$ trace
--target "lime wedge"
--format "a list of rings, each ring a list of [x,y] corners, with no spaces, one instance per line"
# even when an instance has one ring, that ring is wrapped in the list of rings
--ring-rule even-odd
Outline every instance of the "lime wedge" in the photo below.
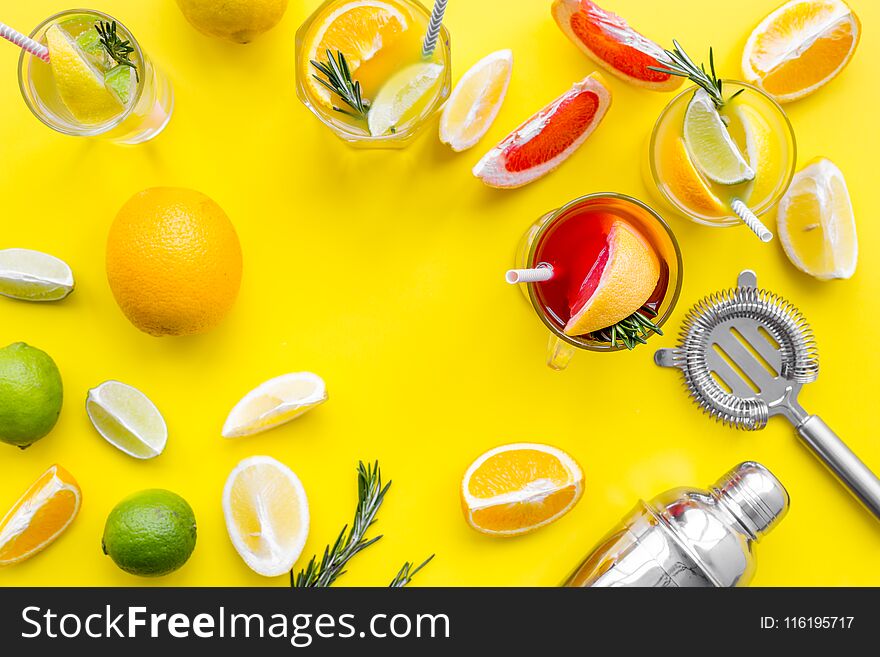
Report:
[[[97,68],[103,70],[113,65],[113,61],[109,56],[101,43],[100,38],[97,32],[94,28],[89,28],[78,35],[74,41],[79,48]],[[63,28],[65,24],[63,23],[59,25]]]
[[[86,56],[70,36],[55,24],[46,33],[52,71],[57,89],[62,101],[77,121],[87,125],[104,123],[123,111],[122,103],[107,88],[104,83],[104,76],[88,60]]]
[[[696,166],[710,180],[723,185],[736,185],[755,179],[755,173],[746,160],[728,130],[710,97],[704,90],[700,89],[694,95],[687,108],[684,121],[684,138],[688,153]]]
[[[123,65],[118,65],[105,74],[104,81],[106,86],[120,101],[123,105],[127,105],[132,95],[136,78],[133,68]]]
[[[432,63],[418,63],[410,66],[398,72],[381,88],[372,104],[367,118],[371,136],[382,136],[394,133],[400,125],[415,117],[440,79],[444,69],[443,65]]]
[[[74,278],[70,267],[59,259],[45,253],[24,249],[13,248],[0,251],[0,295],[22,300],[37,301],[56,301],[66,297],[74,290]]]
[[[158,456],[164,450],[168,436],[166,423],[155,405],[139,390],[118,381],[108,381],[89,391],[86,404],[87,414],[93,425],[101,436],[111,444],[130,456],[140,459],[148,459]]]

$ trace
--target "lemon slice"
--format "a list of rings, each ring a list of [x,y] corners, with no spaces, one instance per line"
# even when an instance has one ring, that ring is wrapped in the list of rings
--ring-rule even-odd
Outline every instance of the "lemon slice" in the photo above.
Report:
[[[123,105],[107,88],[104,83],[104,76],[90,64],[86,57],[67,33],[54,24],[47,31],[46,35],[50,56],[50,62],[57,90],[64,104],[76,120],[84,124],[103,124],[124,110]]]
[[[432,63],[418,63],[403,69],[393,76],[380,90],[373,102],[367,117],[371,136],[383,136],[395,132],[398,126],[415,117],[424,105],[430,92],[435,89],[444,69],[443,65]]]
[[[754,207],[762,205],[775,194],[780,176],[773,174],[783,168],[782,151],[769,123],[756,109],[747,105],[739,105],[735,110],[735,114],[742,126],[745,135],[746,155],[750,166],[755,173],[755,177],[749,184],[742,197]]]
[[[309,508],[306,493],[299,479],[287,466],[268,456],[254,456],[241,461],[229,475],[224,488],[222,503],[227,530],[233,546],[248,566],[260,575],[272,577],[288,573],[303,550],[309,532]]]
[[[166,423],[155,405],[140,391],[126,384],[110,380],[89,391],[86,404],[87,414],[93,425],[101,436],[111,444],[130,456],[140,459],[149,459],[160,455],[166,446],[168,434]]]
[[[837,166],[828,159],[821,158],[810,163],[795,175],[789,188],[779,205],[777,219],[780,240],[788,257],[797,268],[821,280],[848,279],[855,273],[858,257],[858,245],[854,213],[844,176]]]
[[[256,434],[273,428],[294,420],[315,407],[326,401],[328,397],[325,384],[322,378],[312,372],[299,372],[279,376],[263,383],[243,397],[230,412],[222,430],[222,437],[232,438]]]
[[[700,89],[694,95],[687,108],[684,121],[684,139],[689,155],[699,170],[712,181],[726,185],[733,185],[747,182],[755,178],[755,173],[746,161],[727,129],[712,100],[704,90]]]
[[[22,300],[39,301],[55,301],[67,297],[74,289],[75,284],[72,271],[68,265],[61,260],[50,255],[32,250],[12,248],[0,251],[0,295]]]
[[[440,139],[458,153],[476,145],[489,129],[495,120],[506,96],[512,73],[513,55],[511,50],[502,50],[490,54],[472,66],[459,81],[449,98],[440,120]]]

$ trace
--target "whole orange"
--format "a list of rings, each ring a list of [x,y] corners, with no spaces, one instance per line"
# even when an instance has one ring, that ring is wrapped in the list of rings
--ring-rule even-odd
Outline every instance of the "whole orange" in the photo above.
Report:
[[[232,307],[239,291],[242,272],[242,254],[239,240],[234,227],[226,214],[216,202],[200,192],[181,188],[162,187],[147,189],[133,196],[119,211],[110,229],[107,242],[106,261],[108,280],[115,299],[126,316],[140,330],[155,336],[186,335],[205,332],[219,323]]]

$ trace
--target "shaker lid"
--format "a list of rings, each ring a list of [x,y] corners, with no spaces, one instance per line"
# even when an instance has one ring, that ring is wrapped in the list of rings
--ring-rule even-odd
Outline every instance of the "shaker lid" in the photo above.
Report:
[[[719,497],[747,530],[758,540],[777,525],[788,510],[790,503],[789,495],[781,483],[768,469],[756,462],[744,462],[734,468],[715,484]]]

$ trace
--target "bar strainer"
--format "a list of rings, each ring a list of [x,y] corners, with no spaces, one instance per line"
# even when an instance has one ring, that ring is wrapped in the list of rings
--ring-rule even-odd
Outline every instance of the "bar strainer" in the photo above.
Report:
[[[875,516],[880,518],[880,480],[818,416],[808,414],[796,399],[803,384],[815,381],[819,371],[818,353],[811,329],[801,313],[790,303],[774,293],[758,288],[755,272],[746,270],[739,275],[737,287],[706,297],[690,310],[681,331],[679,345],[673,349],[659,349],[655,355],[656,365],[681,369],[690,395],[702,410],[727,425],[746,430],[758,430],[765,427],[770,417],[781,414],[793,424],[804,443]]]

